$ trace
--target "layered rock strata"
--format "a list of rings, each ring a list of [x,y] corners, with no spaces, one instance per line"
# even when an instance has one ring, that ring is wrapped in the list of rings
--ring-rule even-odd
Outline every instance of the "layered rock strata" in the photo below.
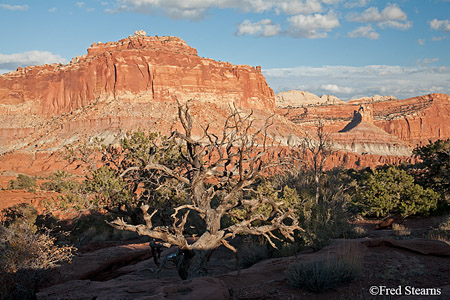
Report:
[[[394,136],[411,147],[433,140],[450,138],[450,99],[450,95],[444,94],[430,94],[422,96],[401,100],[390,100],[375,102],[370,101],[362,103],[364,105],[370,105],[373,112],[373,125]],[[341,105],[330,105],[312,106],[301,108],[278,109],[278,113],[285,116],[295,123],[303,127],[307,127],[314,126],[315,120],[320,119],[324,120],[328,131],[333,132],[337,132],[344,128],[352,119],[353,111],[360,107],[361,103],[347,102]]]
[[[372,154],[388,156],[411,156],[411,148],[403,142],[397,137],[386,132],[373,124],[373,112],[371,107],[363,104],[359,109],[354,111],[353,118],[351,122],[347,124],[344,128],[337,133],[331,134],[336,147],[356,153],[361,154]]]
[[[87,55],[76,57],[67,65],[58,64],[21,68],[16,71],[0,76],[0,114],[18,115],[27,114],[52,115],[70,112],[93,103],[115,99],[133,102],[151,102],[172,101],[175,96],[181,100],[196,99],[201,101],[228,104],[235,103],[237,107],[274,110],[274,95],[261,72],[261,68],[215,61],[198,56],[196,50],[177,37],[151,37],[142,32],[137,32],[134,36],[115,42],[93,44],[87,51]]]

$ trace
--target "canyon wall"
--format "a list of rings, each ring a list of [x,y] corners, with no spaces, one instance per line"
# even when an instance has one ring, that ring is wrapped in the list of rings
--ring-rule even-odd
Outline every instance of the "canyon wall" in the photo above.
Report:
[[[371,108],[373,116],[373,124],[387,133],[396,137],[410,147],[426,143],[430,140],[445,139],[450,138],[450,95],[445,94],[431,94],[402,100],[387,100],[382,98],[377,101],[370,99],[364,103],[362,100],[345,102],[340,105],[322,105],[308,106],[300,108],[279,108],[278,113],[286,116],[287,118],[300,126],[306,127],[310,127],[314,126],[316,120],[320,119],[324,121],[328,131],[333,132],[338,132],[345,128],[348,123],[352,121],[352,117],[362,104]]]
[[[177,97],[181,100],[195,99],[201,101],[228,104],[235,103],[236,107],[262,109],[271,111],[275,108],[273,92],[266,82],[260,68],[243,65],[235,65],[225,62],[220,62],[198,56],[196,51],[178,37],[150,37],[141,32],[136,32],[134,35],[116,42],[93,44],[87,51],[87,55],[76,57],[67,65],[58,64],[21,68],[16,71],[0,76],[0,114],[21,115],[25,113],[29,114],[52,115],[70,112],[93,103],[115,99],[126,101],[149,102],[174,101],[172,97]]]

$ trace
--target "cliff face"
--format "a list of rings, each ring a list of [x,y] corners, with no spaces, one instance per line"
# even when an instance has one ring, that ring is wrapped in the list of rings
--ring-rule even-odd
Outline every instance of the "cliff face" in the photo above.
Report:
[[[330,132],[337,132],[342,130],[352,119],[353,112],[358,110],[361,104],[367,107],[370,107],[373,115],[373,124],[387,133],[398,138],[402,142],[411,147],[433,140],[450,138],[450,99],[450,95],[442,94],[432,94],[403,100],[391,100],[381,99],[377,101],[370,99],[366,102],[361,103],[362,100],[355,102],[351,101],[340,105],[331,105],[311,106],[303,108],[293,109],[279,109],[277,113],[285,115],[289,119],[301,126],[310,126],[314,124],[314,120],[321,119],[325,120],[327,128]]]
[[[88,55],[76,57],[67,65],[56,64],[34,67],[20,68],[16,71],[0,76],[0,114],[27,114],[52,115],[70,112],[93,103],[115,99],[127,102],[149,102],[173,101],[174,95],[181,100],[195,99],[201,101],[227,104],[234,103],[241,108],[254,108],[273,111],[274,107],[274,94],[267,84],[259,68],[216,61],[199,57],[196,50],[190,47],[178,37],[150,37],[141,32],[137,32],[134,36],[115,42],[93,44],[88,50]]]
[[[403,142],[396,136],[388,133],[375,125],[374,126],[373,111],[371,107],[367,105],[361,105],[359,109],[354,111],[352,120],[341,130],[337,133],[333,133],[331,136],[336,146],[341,149],[360,154],[367,154],[389,156],[411,156],[411,149],[407,144]]]

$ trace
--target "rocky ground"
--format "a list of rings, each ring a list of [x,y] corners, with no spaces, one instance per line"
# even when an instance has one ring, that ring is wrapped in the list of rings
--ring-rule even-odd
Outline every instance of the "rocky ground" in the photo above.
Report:
[[[364,228],[366,237],[352,240],[335,240],[328,246],[317,252],[299,254],[295,257],[274,258],[262,261],[238,273],[234,256],[228,250],[219,248],[214,254],[210,263],[210,276],[184,281],[178,279],[174,265],[167,263],[158,280],[154,272],[155,266],[149,252],[148,244],[139,243],[109,247],[80,254],[69,264],[54,270],[52,276],[38,294],[38,299],[426,299],[431,298],[426,296],[406,296],[408,287],[440,289],[441,294],[430,299],[450,299],[450,245],[442,241],[421,239],[420,235],[436,224],[436,219],[409,219],[403,224],[412,234],[402,236],[391,229],[375,230],[375,221],[360,221],[358,226]],[[290,286],[285,278],[284,273],[288,266],[298,261],[303,262],[330,257],[348,255],[363,257],[363,267],[360,276],[349,284],[345,284],[332,291],[318,294]],[[372,296],[369,291],[372,286],[402,289],[402,296]],[[166,254],[174,250],[168,249]]]

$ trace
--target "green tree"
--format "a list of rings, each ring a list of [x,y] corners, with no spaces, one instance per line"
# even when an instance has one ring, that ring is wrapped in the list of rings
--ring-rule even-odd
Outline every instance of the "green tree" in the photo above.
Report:
[[[425,189],[414,182],[414,177],[408,174],[406,171],[394,166],[390,166],[386,168],[374,170],[373,172],[365,170],[361,175],[359,179],[355,204],[358,206],[363,215],[382,217],[387,216],[391,214],[398,213],[405,217],[413,215],[426,215],[436,208],[439,195],[431,189]]]
[[[424,146],[419,146],[412,152],[420,157],[421,161],[413,167],[413,173],[418,183],[426,187],[429,187],[440,193],[447,202],[448,205],[450,201],[450,139],[445,140],[438,140],[434,142],[430,142]]]

